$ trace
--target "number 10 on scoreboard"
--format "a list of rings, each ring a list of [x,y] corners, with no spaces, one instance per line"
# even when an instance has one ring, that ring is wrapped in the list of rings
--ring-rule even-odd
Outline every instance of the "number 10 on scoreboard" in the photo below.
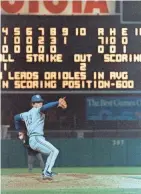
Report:
[[[86,36],[86,28],[75,28],[75,35],[78,36]]]

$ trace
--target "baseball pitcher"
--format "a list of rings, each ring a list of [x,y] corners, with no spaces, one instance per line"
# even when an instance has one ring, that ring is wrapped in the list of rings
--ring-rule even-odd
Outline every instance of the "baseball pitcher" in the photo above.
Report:
[[[61,98],[57,101],[48,103],[43,105],[44,100],[42,98],[40,95],[33,95],[31,99],[32,108],[27,112],[22,113],[17,115],[14,117],[15,127],[18,132],[21,132],[21,121],[24,121],[27,129],[27,134],[29,137],[29,144],[32,149],[48,155],[42,177],[44,179],[52,179],[54,175],[54,174],[52,171],[54,164],[59,153],[59,150],[50,143],[44,139],[44,128],[45,114],[48,109],[56,106],[64,109],[67,108],[67,104],[65,100],[65,98]]]

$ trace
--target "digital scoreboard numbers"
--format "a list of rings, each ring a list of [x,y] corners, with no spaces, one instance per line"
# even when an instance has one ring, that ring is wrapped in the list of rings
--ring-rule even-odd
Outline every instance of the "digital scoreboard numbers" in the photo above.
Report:
[[[43,91],[85,91],[92,92],[90,91],[121,90],[126,91],[141,90],[141,25],[121,25],[119,16],[2,16],[1,35],[1,53],[0,55],[1,67],[0,77],[1,81],[1,88],[2,92],[13,91],[34,91],[38,90]]]

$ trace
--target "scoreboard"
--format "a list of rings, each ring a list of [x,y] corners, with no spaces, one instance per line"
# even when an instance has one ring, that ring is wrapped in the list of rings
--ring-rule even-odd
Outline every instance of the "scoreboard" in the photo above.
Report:
[[[107,16],[109,15],[97,16],[46,16],[2,15],[1,32],[1,55],[0,53],[1,69],[0,75],[1,83],[1,89],[2,93],[15,92],[30,92],[34,91],[47,92],[72,92],[76,93],[83,92],[87,93],[98,92],[102,92],[109,93],[110,91],[116,93],[121,92],[130,93],[139,92],[141,89],[141,24],[121,24],[119,15]]]

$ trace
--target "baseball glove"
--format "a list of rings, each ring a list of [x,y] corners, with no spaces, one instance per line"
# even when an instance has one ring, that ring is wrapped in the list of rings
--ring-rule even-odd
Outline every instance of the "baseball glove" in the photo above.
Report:
[[[60,108],[65,109],[67,108],[67,103],[65,99],[65,96],[64,98],[60,98],[59,101],[58,107],[62,107]]]

